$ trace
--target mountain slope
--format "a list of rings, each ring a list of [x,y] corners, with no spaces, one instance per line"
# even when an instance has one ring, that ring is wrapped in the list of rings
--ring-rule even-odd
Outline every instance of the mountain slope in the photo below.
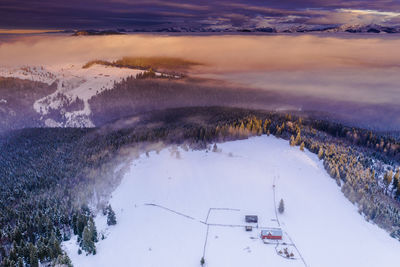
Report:
[[[98,243],[97,256],[78,255],[74,239],[64,244],[75,266],[123,265],[128,266],[199,266],[204,251],[206,266],[264,266],[269,263],[275,266],[332,266],[397,266],[397,252],[400,248],[400,243],[376,226],[365,221],[354,206],[344,197],[335,183],[328,175],[316,155],[289,146],[286,141],[271,137],[264,136],[220,144],[214,151],[188,151],[171,147],[158,153],[152,153],[132,162],[131,168],[109,201],[116,212],[118,222],[116,226],[107,227],[103,216],[96,217],[97,230],[107,237]],[[288,260],[278,255],[274,245],[263,244],[259,238],[260,228],[246,233],[243,227],[231,227],[223,225],[244,225],[244,214],[256,214],[260,217],[259,227],[281,227],[284,232],[284,240],[288,245],[279,244],[277,251],[288,248],[297,260]],[[273,186],[275,184],[276,200],[284,199],[286,208],[276,221]],[[228,210],[212,210],[209,214],[210,208],[228,208]],[[208,241],[203,252],[206,235]],[[208,234],[205,222],[209,223]]]
[[[23,80],[25,84],[31,81],[33,85],[40,84],[43,88],[46,84],[53,89],[48,93],[34,99],[34,102],[20,107],[32,109],[30,116],[37,116],[38,124],[50,127],[94,127],[93,123],[89,118],[91,111],[88,101],[94,96],[103,91],[112,89],[115,84],[130,76],[134,76],[139,73],[143,73],[142,70],[112,67],[95,64],[89,68],[83,68],[78,64],[66,64],[62,65],[54,65],[35,67],[36,66],[14,68],[4,67],[0,67],[0,78],[12,80],[13,77],[16,82]],[[10,96],[4,94],[4,101],[8,101],[9,97],[16,97],[10,94]],[[3,90],[4,85],[0,82],[0,90]],[[4,104],[0,103],[0,108]]]

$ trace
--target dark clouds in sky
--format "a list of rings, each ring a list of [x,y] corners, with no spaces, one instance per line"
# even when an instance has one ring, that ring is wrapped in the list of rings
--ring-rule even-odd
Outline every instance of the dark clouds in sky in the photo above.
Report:
[[[192,0],[182,1],[176,0],[172,1],[112,0],[0,0],[0,28],[85,28],[114,27],[136,28],[168,26],[185,26],[194,27],[199,25],[242,26],[263,26],[274,25],[278,23],[321,24],[360,23],[365,21],[369,23],[399,23],[400,17],[400,0],[361,0],[357,1],[333,0],[281,0],[259,1],[255,0],[217,1]],[[379,12],[363,12],[366,10],[373,10]]]

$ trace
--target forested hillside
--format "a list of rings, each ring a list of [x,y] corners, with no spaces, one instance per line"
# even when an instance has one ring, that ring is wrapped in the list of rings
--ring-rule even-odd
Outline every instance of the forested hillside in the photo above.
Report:
[[[400,111],[399,105],[375,103],[367,103],[351,101],[342,101],[325,98],[319,98],[311,95],[307,96],[273,90],[254,89],[220,81],[207,79],[188,77],[183,77],[179,79],[172,79],[164,76],[163,79],[151,77],[151,72],[146,72],[145,78],[128,77],[115,84],[112,90],[104,90],[90,99],[89,102],[92,112],[89,117],[96,126],[100,126],[118,119],[135,115],[149,111],[185,107],[216,106],[235,107],[252,109],[297,111],[309,113],[315,118],[337,122],[348,125],[373,130],[399,130],[398,115]]]
[[[33,105],[35,101],[52,93],[56,90],[56,84],[50,85],[50,86],[44,83],[26,80],[11,78],[6,78],[0,77],[0,132],[6,130],[18,129],[28,127],[37,127],[45,125],[40,120],[40,114],[34,110]]]
[[[19,130],[2,135],[0,143],[0,229],[0,258],[3,266],[38,266],[38,262],[59,263],[69,264],[69,260],[60,247],[60,241],[69,239],[73,235],[78,235],[83,253],[95,253],[95,243],[98,238],[93,219],[95,211],[103,208],[108,195],[120,181],[121,173],[113,173],[117,166],[141,153],[151,149],[161,149],[164,145],[176,144],[195,149],[210,149],[215,142],[242,139],[253,135],[270,134],[289,140],[291,145],[317,153],[329,173],[337,182],[348,199],[357,205],[364,216],[388,231],[394,238],[400,238],[399,194],[400,190],[399,174],[400,144],[396,139],[386,136],[380,136],[370,131],[342,126],[338,124],[287,114],[231,108],[210,107],[204,108],[193,107],[157,111],[115,121],[102,127],[90,129],[58,128],[40,128]]]

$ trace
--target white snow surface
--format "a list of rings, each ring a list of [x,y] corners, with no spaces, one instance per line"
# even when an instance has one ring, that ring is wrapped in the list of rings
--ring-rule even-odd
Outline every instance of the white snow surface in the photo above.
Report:
[[[99,215],[94,219],[99,231],[107,237],[97,243],[97,255],[77,255],[78,246],[75,239],[62,243],[75,266],[88,266],[195,267],[200,266],[208,226],[199,221],[218,224],[245,225],[244,214],[259,215],[259,227],[279,227],[275,217],[273,186],[275,180],[276,200],[284,199],[286,212],[277,215],[284,233],[284,242],[295,244],[299,252],[292,246],[287,247],[296,254],[294,260],[285,259],[275,252],[275,245],[264,244],[259,237],[261,228],[248,233],[241,227],[209,226],[208,239],[205,252],[206,267],[274,266],[345,267],[384,267],[398,266],[399,242],[391,238],[387,232],[368,222],[357,212],[357,208],[346,199],[333,179],[329,177],[315,154],[300,151],[297,147],[290,147],[286,141],[272,137],[262,136],[239,141],[217,144],[221,152],[189,151],[180,150],[179,159],[171,148],[162,150],[159,154],[152,152],[149,157],[143,156],[134,161],[110,200],[117,217],[118,225],[107,227],[105,216]],[[192,217],[188,218],[158,207],[144,204],[153,203]],[[212,210],[207,218],[209,208],[228,208],[236,210]],[[305,264],[300,258],[300,253],[304,257]]]
[[[129,76],[134,76],[144,71],[134,69],[113,67],[95,64],[88,68],[82,68],[82,64],[65,64],[63,65],[34,66],[8,67],[4,66],[0,68],[0,76],[17,78],[43,82],[48,84],[57,83],[57,90],[52,94],[40,99],[34,103],[34,109],[39,113],[43,115],[47,115],[50,109],[59,109],[78,98],[83,100],[84,106],[82,110],[67,112],[64,114],[66,121],[62,123],[51,120],[45,120],[45,124],[50,127],[58,126],[73,127],[94,127],[88,116],[92,113],[88,102],[90,98],[103,91],[114,88],[114,84]]]
[[[45,83],[49,84],[49,85],[53,83],[56,79],[57,78],[55,74],[50,72],[48,69],[42,66],[24,66],[14,67],[4,66],[0,66],[0,76],[3,77],[10,77],[28,80],[36,81]]]

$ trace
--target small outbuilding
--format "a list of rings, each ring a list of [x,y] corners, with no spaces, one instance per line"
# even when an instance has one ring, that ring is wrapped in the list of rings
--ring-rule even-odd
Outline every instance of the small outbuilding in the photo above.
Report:
[[[282,230],[280,229],[266,229],[261,231],[261,239],[278,240],[282,240],[283,234]]]
[[[252,231],[253,227],[249,225],[250,226],[245,226],[245,230],[248,231]]]
[[[246,215],[245,218],[246,223],[258,223],[258,216],[256,215]]]

